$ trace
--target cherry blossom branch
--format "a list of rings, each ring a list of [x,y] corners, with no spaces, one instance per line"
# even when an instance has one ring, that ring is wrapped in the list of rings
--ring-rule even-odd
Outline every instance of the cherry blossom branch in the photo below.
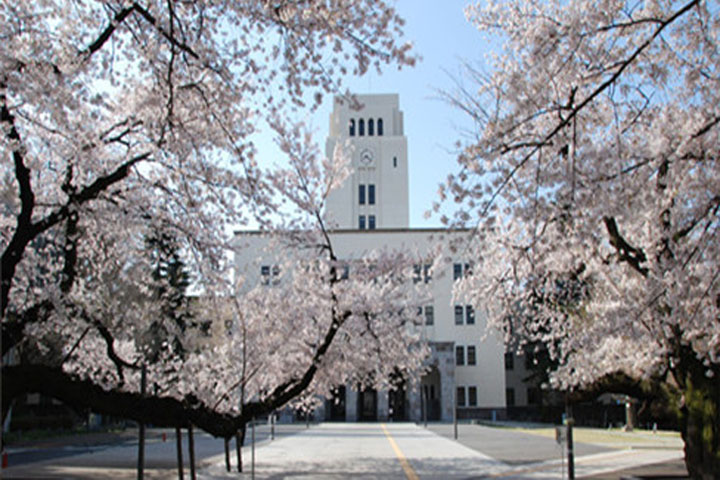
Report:
[[[34,197],[30,183],[30,170],[22,163],[22,154],[14,152],[16,167],[16,175],[20,188],[21,211],[18,217],[18,223],[11,240],[2,254],[1,266],[3,274],[1,295],[2,307],[1,313],[4,318],[16,268],[23,256],[25,249],[34,238],[68,218],[72,210],[83,204],[95,199],[112,185],[125,179],[134,165],[150,157],[150,152],[141,154],[130,159],[118,166],[112,173],[98,178],[91,184],[82,189],[79,193],[72,195],[67,203],[38,221],[31,223],[31,217],[34,206]],[[7,109],[3,101],[4,109],[0,109],[1,120],[5,121]],[[7,111],[8,119],[12,122],[12,117]],[[9,134],[11,136],[15,128],[11,128]]]
[[[648,23],[653,24],[662,24],[663,20],[660,18],[649,17],[647,18],[634,19],[626,22],[617,23],[613,23],[600,27],[595,30],[596,33],[605,32],[617,29],[622,29],[629,28],[640,25]]]
[[[2,272],[0,302],[0,318],[4,318],[9,296],[9,292],[16,269],[25,247],[31,239],[24,233],[30,229],[35,198],[32,188],[29,169],[24,163],[21,138],[16,128],[14,116],[10,113],[7,103],[7,85],[4,79],[0,84],[0,123],[7,124],[7,136],[11,144],[15,146],[12,151],[13,159],[15,166],[15,176],[19,187],[20,211],[17,216],[17,226],[14,233],[3,254],[0,267]]]
[[[2,319],[2,355],[4,355],[17,345],[21,343],[24,338],[24,329],[27,324],[39,322],[45,320],[56,307],[48,300],[44,300],[31,306],[20,313],[13,312]]]
[[[640,266],[648,259],[642,250],[632,246],[623,238],[618,229],[615,219],[612,217],[604,217],[604,221],[610,240],[611,245],[617,250],[619,259],[626,262],[634,269],[644,277],[648,275],[649,271],[647,267]]]
[[[538,151],[568,125],[578,114],[582,110],[597,97],[617,81],[628,67],[638,58],[643,51],[649,47],[665,28],[697,5],[700,0],[692,0],[672,15],[660,23],[658,27],[649,38],[644,41],[631,55],[619,64],[617,69],[606,81],[602,83],[569,112],[568,116],[561,120],[551,131],[546,134],[542,140],[513,167],[493,193],[480,214],[481,219],[486,215],[498,196],[513,177]]]
[[[343,323],[351,316],[351,312],[345,311],[339,316],[334,316],[331,325],[319,347],[313,356],[310,364],[300,379],[292,379],[276,387],[266,400],[250,403],[243,408],[244,415],[251,418],[271,411],[285,404],[302,393],[311,383],[316,373],[323,358],[332,344],[333,340]]]
[[[180,399],[163,396],[144,396],[137,392],[128,392],[116,390],[106,390],[89,380],[83,380],[58,368],[41,365],[24,364],[15,366],[3,366],[2,371],[3,382],[2,397],[3,408],[12,399],[22,394],[36,392],[57,398],[67,404],[81,408],[87,407],[104,414],[152,424],[162,427],[183,427],[192,424],[217,437],[227,437],[235,434],[250,418],[243,415],[235,416],[219,413],[191,397]]]
[[[126,7],[116,13],[110,23],[96,39],[93,43],[80,52],[80,55],[84,57],[84,60],[88,60],[95,52],[99,51],[110,38],[119,25],[135,10],[135,5],[128,7]]]
[[[200,58],[198,54],[184,42],[179,42],[174,36],[167,32],[159,24],[156,19],[148,10],[136,3],[134,3],[132,8],[136,11],[149,23],[172,45],[178,48],[192,57],[196,59]]]
[[[712,128],[720,123],[720,115],[719,115],[709,121],[706,125],[693,135],[693,139],[699,138],[711,130]]]
[[[69,215],[65,227],[65,236],[64,261],[60,286],[61,291],[65,294],[69,292],[75,279],[76,273],[76,266],[78,257],[77,252],[77,247],[79,235],[78,226],[79,216],[77,211],[73,210]],[[68,170],[71,171],[71,166]]]

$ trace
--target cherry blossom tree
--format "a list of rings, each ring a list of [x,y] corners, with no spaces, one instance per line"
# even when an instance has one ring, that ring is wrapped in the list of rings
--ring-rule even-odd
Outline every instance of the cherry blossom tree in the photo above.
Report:
[[[196,425],[217,436],[231,437],[253,417],[265,414],[302,395],[327,392],[331,385],[372,371],[380,383],[384,374],[377,355],[368,355],[355,371],[336,372],[328,366],[352,367],[356,355],[381,350],[400,366],[416,369],[423,349],[401,361],[399,352],[417,343],[409,314],[380,314],[403,311],[397,306],[401,285],[391,270],[404,268],[404,260],[389,253],[378,254],[378,272],[340,284],[331,243],[317,210],[328,190],[309,190],[309,186],[338,184],[322,175],[347,171],[342,155],[323,161],[315,156],[299,157],[305,137],[284,135],[292,171],[266,169],[255,156],[254,133],[265,124],[275,125],[280,135],[298,130],[282,121],[301,109],[315,109],[325,93],[339,93],[343,75],[362,75],[370,68],[411,65],[415,59],[400,41],[402,21],[385,1],[343,0],[333,2],[246,0],[115,0],[85,1],[0,2],[0,156],[0,206],[3,418],[13,397],[35,391],[99,412],[167,426]],[[273,292],[248,291],[241,299],[228,279],[228,253],[233,247],[232,229],[255,222],[268,229],[283,212],[279,195],[304,199],[293,213],[308,230],[293,238],[314,241],[316,259],[301,284],[289,280]],[[166,329],[171,341],[153,343],[152,362],[147,361],[147,331],[167,314],[168,299],[160,295],[144,240],[153,234],[172,238],[197,290],[203,293],[193,309],[193,322],[228,320],[232,334],[203,340],[195,329]],[[140,366],[147,368],[148,395],[140,395]],[[269,333],[262,322],[271,316],[278,331]],[[292,314],[282,306],[293,300],[302,306]],[[282,351],[275,348],[283,334],[289,334]]]
[[[638,379],[659,378],[675,391],[688,468],[693,478],[716,478],[720,473],[720,113],[720,5],[713,1],[662,2],[512,1],[478,3],[467,8],[466,15],[488,39],[493,34],[504,43],[504,50],[490,57],[491,70],[469,66],[468,73],[474,87],[462,86],[448,98],[477,122],[477,135],[461,147],[459,174],[450,176],[440,193],[462,205],[456,217],[447,221],[476,225],[475,270],[482,273],[465,282],[459,293],[487,306],[491,324],[498,326],[537,287],[550,298],[561,280],[571,275],[588,288],[587,297],[568,311],[552,301],[534,305],[535,339],[547,344],[560,365],[553,378],[554,386],[570,389],[586,388],[616,373]]]

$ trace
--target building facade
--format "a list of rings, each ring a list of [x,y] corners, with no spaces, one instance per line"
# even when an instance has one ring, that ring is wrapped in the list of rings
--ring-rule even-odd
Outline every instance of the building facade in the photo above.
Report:
[[[429,343],[431,354],[427,360],[427,372],[418,384],[400,383],[397,389],[386,391],[359,391],[353,384],[337,388],[336,395],[314,414],[318,419],[339,421],[434,420],[451,421],[456,411],[459,418],[499,418],[504,415],[506,402],[504,347],[499,336],[486,331],[484,318],[476,306],[454,303],[452,299],[453,284],[469,272],[472,263],[457,252],[464,250],[454,248],[470,235],[469,231],[409,227],[408,149],[398,95],[358,95],[359,108],[339,99],[335,100],[326,147],[327,156],[331,156],[337,145],[347,146],[352,159],[352,172],[341,188],[329,194],[325,215],[336,254],[344,261],[351,262],[378,248],[396,249],[417,255],[414,280],[428,283],[433,299],[421,307],[422,319],[421,334]],[[273,252],[262,232],[237,232],[236,271],[250,283],[273,281]],[[426,259],[439,249],[444,262],[432,270]]]

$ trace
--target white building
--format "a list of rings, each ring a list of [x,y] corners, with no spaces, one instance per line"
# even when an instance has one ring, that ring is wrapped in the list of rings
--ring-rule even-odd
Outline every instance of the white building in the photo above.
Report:
[[[449,248],[449,241],[462,241],[470,232],[444,229],[414,229],[409,227],[408,174],[408,148],[398,95],[358,95],[361,109],[356,109],[337,98],[330,116],[330,128],[326,146],[329,157],[339,141],[351,143],[353,172],[342,187],[332,193],[327,203],[326,219],[333,227],[331,236],[338,257],[349,262],[376,248],[383,247],[418,253],[418,280],[430,283],[433,300],[423,307],[424,318],[423,335],[428,339],[432,352],[428,360],[429,372],[422,378],[422,389],[415,385],[394,391],[372,391],[358,392],[349,386],[339,389],[336,400],[327,402],[325,410],[316,414],[323,420],[367,421],[391,419],[421,421],[424,410],[429,420],[453,420],[453,406],[457,405],[459,418],[470,418],[502,416],[505,410],[504,348],[501,340],[494,335],[487,335],[483,318],[472,306],[452,304],[452,284],[470,268],[470,262]],[[272,277],[272,260],[264,248],[266,241],[259,232],[238,232],[237,272],[252,282]],[[441,272],[436,271],[430,276],[422,259],[440,242],[443,246],[443,257],[448,259]]]

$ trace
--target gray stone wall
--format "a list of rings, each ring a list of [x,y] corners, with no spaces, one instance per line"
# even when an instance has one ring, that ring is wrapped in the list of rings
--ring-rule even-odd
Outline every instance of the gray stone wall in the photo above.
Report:
[[[348,386],[346,389],[346,421],[351,422],[357,422],[357,412],[358,392]]]
[[[407,393],[407,399],[409,411],[408,412],[408,417],[410,421],[416,422],[420,422],[423,420],[422,415],[422,409],[420,383],[416,381],[408,382]]]
[[[389,405],[388,390],[384,389],[377,392],[377,417],[378,421],[387,421],[389,412]]]
[[[454,342],[445,342],[441,343],[432,343],[434,357],[437,359],[436,366],[440,374],[440,386],[441,418],[442,421],[453,421],[453,413],[455,402],[455,367]]]

